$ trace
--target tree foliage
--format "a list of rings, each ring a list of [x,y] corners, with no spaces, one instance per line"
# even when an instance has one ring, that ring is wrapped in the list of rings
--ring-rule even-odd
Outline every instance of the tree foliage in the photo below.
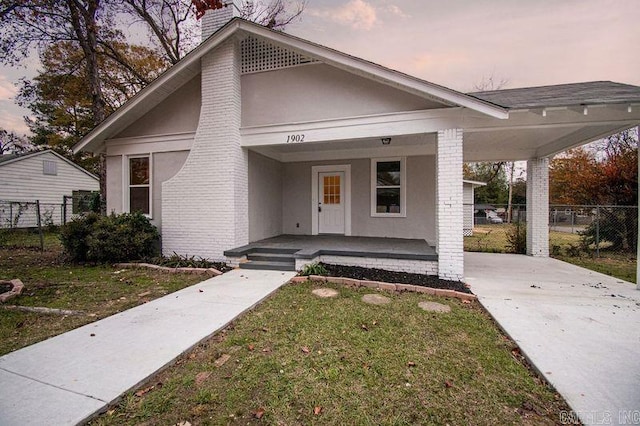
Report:
[[[31,146],[27,140],[26,137],[17,135],[15,132],[8,131],[0,127],[0,155],[11,154],[18,154],[26,152],[30,150]]]
[[[507,204],[508,200],[508,182],[503,162],[478,162],[476,163],[466,163],[463,167],[463,175],[465,179],[484,182],[488,185],[481,187],[475,189],[475,202],[486,204]]]
[[[555,157],[550,164],[550,194],[552,203],[575,205],[585,204],[590,205],[622,205],[626,206],[637,205],[638,193],[638,136],[634,130],[628,130],[602,140],[589,148],[584,147],[571,150],[560,156]]]

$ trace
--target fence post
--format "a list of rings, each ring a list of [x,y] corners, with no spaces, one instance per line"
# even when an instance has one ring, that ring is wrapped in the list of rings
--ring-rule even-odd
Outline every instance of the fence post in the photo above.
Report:
[[[44,245],[42,228],[41,223],[41,219],[40,204],[39,200],[36,200],[36,211],[37,225],[39,233],[40,244],[40,248],[43,253],[44,250]]]
[[[63,208],[62,215],[62,223],[63,225],[66,224],[67,206],[67,196],[65,195],[63,195],[63,199],[62,210]]]
[[[596,207],[596,257],[600,257],[599,249],[600,235],[600,207],[598,204]]]

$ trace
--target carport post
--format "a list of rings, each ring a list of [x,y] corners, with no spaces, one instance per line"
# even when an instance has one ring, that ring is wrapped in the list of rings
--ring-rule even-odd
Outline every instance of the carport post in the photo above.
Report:
[[[527,229],[527,255],[538,257],[549,257],[549,187],[548,176],[549,158],[535,158],[527,161],[527,180],[526,199],[527,207],[526,211]]]
[[[640,203],[639,201],[638,212],[638,223],[636,231],[638,240],[637,245],[637,258],[636,265],[637,269],[636,274],[637,290],[640,290],[640,231]],[[636,129],[636,135],[640,143],[640,125]],[[640,155],[638,161],[638,172],[640,176]],[[640,195],[640,180],[638,183],[638,192]]]

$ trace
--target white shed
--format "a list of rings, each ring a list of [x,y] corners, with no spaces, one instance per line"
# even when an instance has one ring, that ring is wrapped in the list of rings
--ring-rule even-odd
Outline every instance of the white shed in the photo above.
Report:
[[[482,182],[467,180],[463,180],[463,236],[470,236],[473,234],[474,218],[474,188],[482,186],[486,186],[486,183]]]
[[[0,227],[14,226],[19,227],[36,226],[34,209],[36,200],[40,201],[41,211],[47,223],[60,224],[63,216],[62,207],[65,196],[71,196],[80,191],[92,192],[100,189],[99,178],[62,156],[51,150],[17,155],[13,154],[0,156]],[[71,206],[67,211],[71,214]]]

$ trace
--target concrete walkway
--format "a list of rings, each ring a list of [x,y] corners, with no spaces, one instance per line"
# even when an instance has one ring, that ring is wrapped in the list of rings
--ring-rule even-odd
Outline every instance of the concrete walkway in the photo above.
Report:
[[[293,272],[251,270],[235,270],[221,276],[213,278],[137,307],[0,357],[0,425],[74,425],[101,411],[127,391],[135,387],[199,342],[215,333],[239,315],[254,306],[294,276]]]
[[[633,284],[553,259],[503,254],[465,253],[466,281],[481,303],[520,347],[524,354],[541,374],[563,395],[573,410],[585,424],[640,424],[640,293]]]

